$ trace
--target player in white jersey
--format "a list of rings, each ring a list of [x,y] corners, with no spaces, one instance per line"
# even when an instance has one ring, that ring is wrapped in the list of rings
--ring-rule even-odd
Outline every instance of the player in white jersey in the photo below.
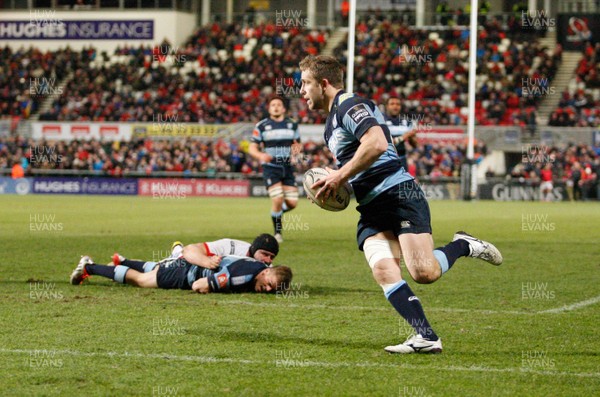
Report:
[[[271,265],[278,252],[279,248],[278,243],[273,235],[266,234],[262,234],[256,238],[252,244],[244,241],[226,238],[214,241],[187,245],[181,248],[181,254],[189,263],[207,265],[203,267],[212,268],[217,267],[222,257],[230,255],[250,257],[267,264]],[[172,254],[177,254],[177,247],[174,247]]]

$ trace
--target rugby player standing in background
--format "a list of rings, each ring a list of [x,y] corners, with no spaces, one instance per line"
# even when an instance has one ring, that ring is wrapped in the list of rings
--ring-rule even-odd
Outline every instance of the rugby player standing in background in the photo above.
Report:
[[[249,154],[261,163],[263,170],[263,177],[272,203],[271,214],[274,230],[274,236],[279,243],[283,242],[282,232],[283,228],[282,223],[283,213],[295,208],[298,201],[298,191],[292,166],[293,155],[299,153],[301,149],[299,132],[297,123],[286,116],[286,106],[282,97],[272,97],[268,104],[269,117],[258,122],[254,128],[249,149]]]
[[[401,107],[400,97],[392,96],[387,99],[385,104],[386,112],[385,119],[398,154],[400,158],[401,166],[408,172],[406,141],[414,148],[417,147],[416,133],[417,133],[416,127],[414,122],[406,117],[400,117]]]

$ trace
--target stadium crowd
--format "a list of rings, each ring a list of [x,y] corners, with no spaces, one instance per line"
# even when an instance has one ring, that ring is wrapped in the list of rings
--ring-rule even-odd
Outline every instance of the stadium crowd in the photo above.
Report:
[[[563,94],[557,109],[550,115],[549,125],[558,126],[595,127],[600,126],[600,43],[592,44],[588,43],[585,48],[583,55],[575,71],[575,74],[567,89]]]
[[[405,112],[423,113],[425,122],[441,125],[465,125],[467,120],[468,46],[468,30],[453,29],[439,32],[417,31],[395,20],[373,15],[360,19],[357,25],[355,91],[379,102],[390,94],[404,98]],[[501,20],[489,18],[479,33],[477,55],[479,76],[476,109],[477,123],[481,125],[535,125],[536,107],[547,86],[554,76],[562,56],[562,49],[558,45],[552,54],[535,39],[519,30],[507,30]],[[343,41],[334,51],[335,56],[345,62],[347,42]]]
[[[521,161],[511,169],[507,177],[520,182],[534,185],[538,185],[546,180],[553,181],[562,181],[566,183],[567,191],[570,200],[587,200],[593,198],[600,198],[600,186],[599,182],[600,168],[600,150],[596,151],[592,146],[570,144],[565,148],[541,146],[532,148],[524,153]]]
[[[113,54],[101,53],[91,48],[79,52],[68,49],[44,52],[34,49],[12,51],[7,47],[1,50],[0,68],[8,72],[0,74],[2,104],[0,110],[0,117],[27,117],[37,111],[41,101],[49,95],[42,85],[53,85],[54,92],[50,108],[39,115],[42,120],[75,121],[154,121],[158,118],[180,122],[223,123],[246,121],[254,122],[264,115],[265,100],[269,95],[277,94],[291,99],[290,115],[302,123],[323,123],[323,115],[308,110],[305,101],[297,101],[300,87],[298,61],[307,54],[321,53],[330,32],[299,27],[282,27],[270,21],[253,26],[240,22],[235,24],[215,23],[197,29],[184,45],[177,48],[166,42],[157,47],[119,47]],[[468,32],[457,27],[438,32],[412,30],[396,16],[375,12],[360,18],[357,27],[357,64],[354,90],[381,103],[390,95],[401,96],[405,105],[404,113],[417,113],[423,116],[422,122],[440,125],[466,124]],[[489,16],[479,34],[478,65],[477,123],[481,125],[535,125],[537,105],[552,79],[561,60],[562,50],[559,46],[551,53],[540,45],[536,35],[518,29],[516,20],[503,21]],[[598,94],[590,91],[598,82],[598,49],[590,46],[577,71],[582,98],[574,92],[567,94],[551,121],[551,125],[597,125]],[[344,63],[346,42],[342,42],[333,52]],[[29,78],[37,76],[47,80],[30,82]],[[69,75],[67,86],[57,87]]]
[[[80,51],[73,51],[68,48],[55,51],[42,51],[34,48],[14,50],[7,46],[0,48],[0,118],[16,117],[25,119],[37,111],[41,102],[49,96],[58,96],[63,95],[58,86],[58,81],[67,76],[70,71],[86,66],[93,55],[93,51],[86,50]]]
[[[102,61],[74,70],[74,78],[66,85],[64,95],[54,100],[52,108],[40,116],[42,120],[141,121],[172,120],[178,122],[226,123],[249,121],[256,121],[258,115],[262,114],[265,98],[284,88],[289,94],[295,89],[293,82],[299,82],[299,72],[295,73],[299,60],[307,54],[318,54],[326,43],[327,31],[289,28],[285,31],[271,22],[251,27],[235,24],[224,25],[215,23],[208,27],[198,28],[185,45],[179,48],[165,42],[156,47],[118,48],[112,56],[102,54]],[[312,122],[321,122],[323,117],[315,114],[316,118],[308,118]]]
[[[222,172],[235,172],[247,175],[258,175],[262,173],[261,165],[247,154],[249,142],[245,140],[224,140],[206,141],[187,139],[178,141],[141,139],[124,142],[75,141],[67,142],[36,141],[16,136],[8,138],[0,138],[0,168],[10,168],[17,164],[21,166],[28,175],[32,169],[47,169],[91,171],[99,175],[120,177],[133,171],[147,176],[158,171],[180,172],[184,176],[191,173],[204,172],[206,176],[210,177]],[[415,148],[408,146],[408,171],[414,176],[421,177],[428,176],[434,179],[459,176],[461,164],[466,152],[464,145],[421,144]],[[327,147],[320,143],[309,141],[303,143],[303,151],[294,155],[295,171],[302,173],[313,167],[333,167],[334,161]],[[479,159],[486,155],[487,149],[481,142],[476,149],[476,157]]]

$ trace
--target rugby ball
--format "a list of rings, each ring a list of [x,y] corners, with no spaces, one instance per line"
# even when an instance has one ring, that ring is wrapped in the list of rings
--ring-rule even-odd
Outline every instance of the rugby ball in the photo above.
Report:
[[[320,207],[329,211],[341,211],[348,207],[352,192],[351,186],[347,183],[339,187],[335,195],[336,196],[331,196],[325,201],[315,199],[316,194],[320,188],[315,190],[311,189],[312,185],[329,174],[329,173],[326,169],[317,167],[309,170],[304,174],[303,183],[304,190],[309,198]]]

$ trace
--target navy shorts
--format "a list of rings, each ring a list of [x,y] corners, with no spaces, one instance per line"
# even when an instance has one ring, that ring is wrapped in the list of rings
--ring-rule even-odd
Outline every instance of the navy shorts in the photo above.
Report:
[[[296,186],[296,184],[293,167],[289,164],[280,164],[268,163],[263,165],[263,178],[265,182],[266,187],[268,188],[275,184],[280,182],[286,186]]]
[[[179,289],[190,290],[191,286],[188,280],[188,274],[192,266],[194,266],[182,258],[179,258],[159,264],[157,274],[157,284],[159,288],[166,289]]]
[[[392,231],[396,237],[405,233],[432,233],[429,207],[423,191],[412,179],[401,183],[375,197],[372,201],[364,205],[360,205],[356,208],[361,214],[357,229],[357,240],[359,249],[363,250],[364,241],[369,237],[384,231]]]

